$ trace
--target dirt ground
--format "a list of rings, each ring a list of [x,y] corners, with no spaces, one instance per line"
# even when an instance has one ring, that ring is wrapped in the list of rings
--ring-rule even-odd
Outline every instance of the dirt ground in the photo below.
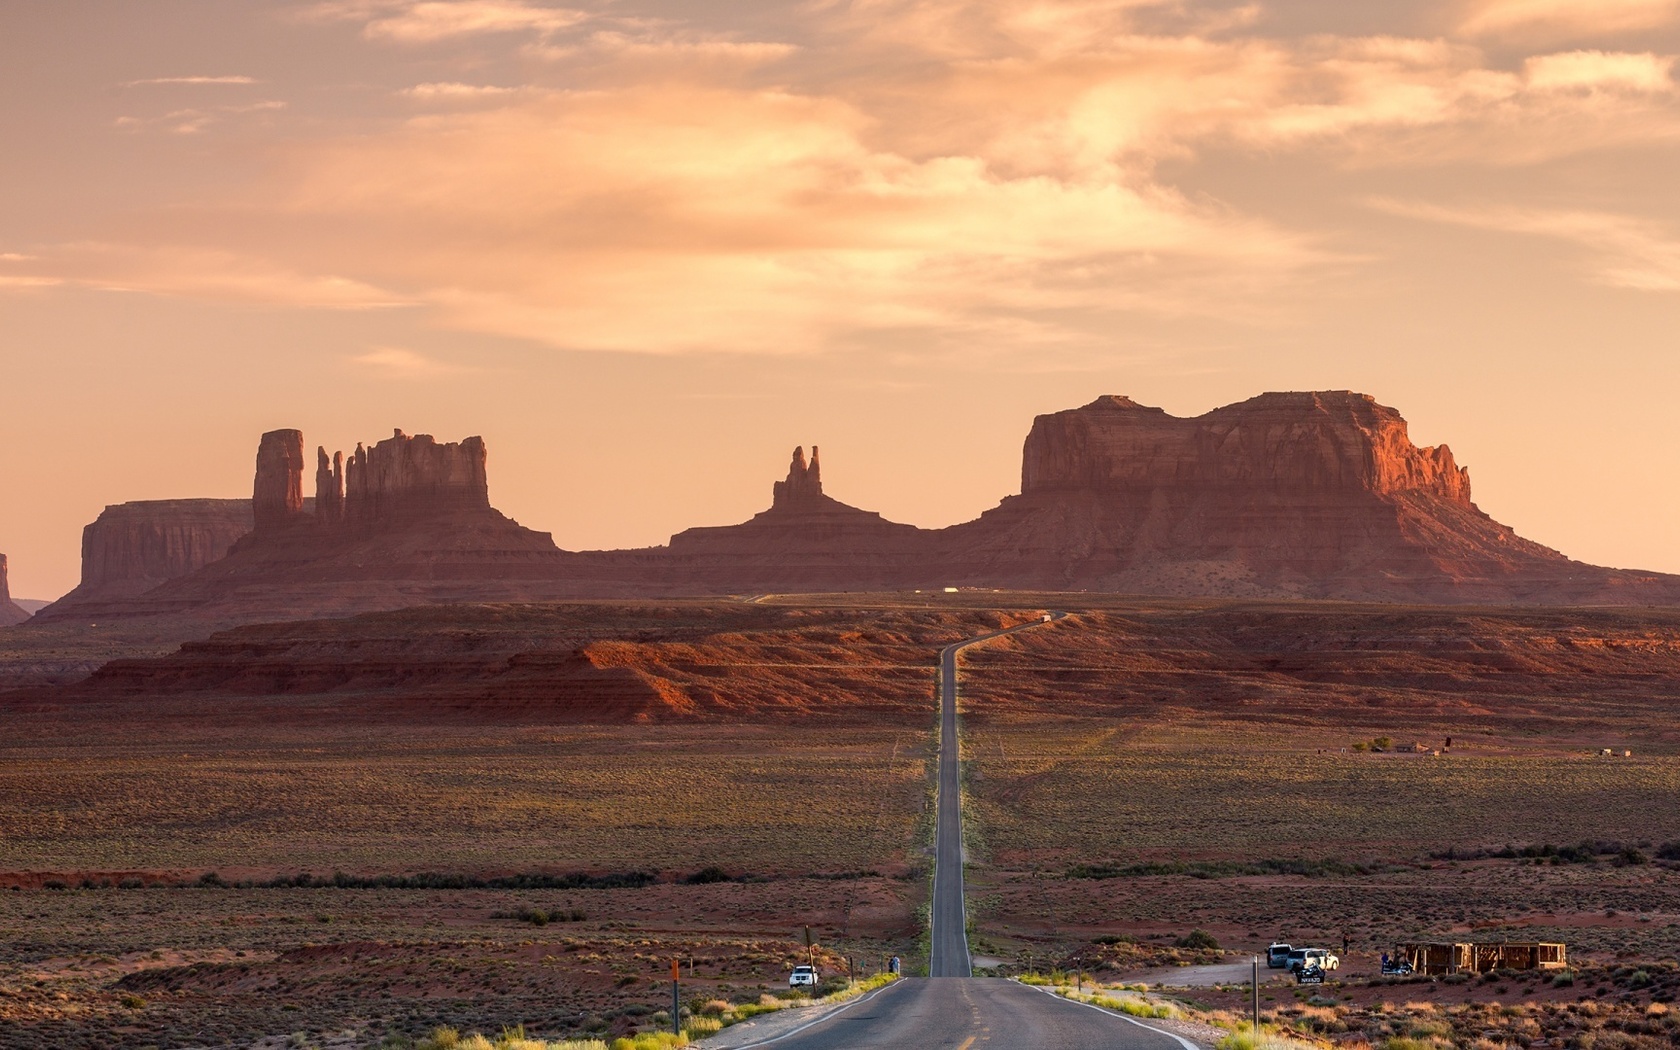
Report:
[[[1054,607],[1075,615],[967,658],[963,698],[975,948],[1005,971],[1079,966],[1112,981],[1243,960],[1274,938],[1352,947],[1338,986],[1313,992],[1277,986],[1267,1008],[1322,1038],[1391,1029],[1405,1002],[1598,1004],[1598,1020],[1669,1001],[1668,962],[1680,953],[1680,730],[1668,714],[1680,696],[1680,615],[1660,610],[1579,612],[1096,601],[1087,596],[961,595],[949,602],[923,596],[469,609],[242,628],[157,656],[126,660],[81,684],[0,694],[0,1047],[244,1046],[261,1036],[354,1032],[352,1045],[445,1023],[488,1031],[520,1023],[545,1036],[631,1029],[665,1006],[670,957],[695,958],[694,995],[745,1001],[781,986],[811,924],[829,973],[916,953],[925,885],[933,738],[933,662],[941,644]],[[1564,939],[1579,979],[1567,987],[1526,979],[1401,987],[1370,979],[1377,953],[1398,939]],[[1242,993],[1204,986],[1187,995],[1213,1010],[1239,1007]],[[1176,946],[1198,928],[1221,948]]]

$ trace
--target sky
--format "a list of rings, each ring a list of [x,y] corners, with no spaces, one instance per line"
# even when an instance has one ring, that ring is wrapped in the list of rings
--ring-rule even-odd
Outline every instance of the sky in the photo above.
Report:
[[[569,550],[656,545],[687,526],[736,522],[765,507],[794,445],[821,445],[827,493],[897,520],[932,528],[970,519],[1019,489],[1020,445],[1034,417],[1118,393],[1189,416],[1269,390],[1358,389],[1401,411],[1419,444],[1450,444],[1482,508],[1524,535],[1595,563],[1680,572],[1680,193],[1680,0],[1281,0],[1253,3],[1134,0],[812,0],[808,2],[449,0],[0,0],[0,537],[15,597],[55,598],[78,581],[80,530],[107,504],[139,499],[248,496],[258,435],[289,426],[332,451],[403,431],[488,441],[492,503]]]

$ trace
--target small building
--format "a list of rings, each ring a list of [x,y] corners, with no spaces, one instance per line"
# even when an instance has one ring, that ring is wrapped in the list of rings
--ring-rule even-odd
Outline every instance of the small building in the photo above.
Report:
[[[1518,970],[1558,970],[1567,967],[1566,947],[1563,943],[1549,942],[1415,942],[1400,945],[1399,952],[1417,974],[1440,975],[1459,973],[1481,974],[1501,969]]]

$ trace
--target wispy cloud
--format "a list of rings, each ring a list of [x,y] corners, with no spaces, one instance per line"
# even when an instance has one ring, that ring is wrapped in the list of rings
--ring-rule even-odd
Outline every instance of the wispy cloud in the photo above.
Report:
[[[254,78],[240,75],[218,76],[196,75],[148,78],[128,81],[124,86],[171,85],[253,85],[261,82]]]
[[[1472,36],[1524,36],[1542,38],[1594,38],[1663,26],[1680,18],[1680,0],[1474,0],[1468,7],[1458,29],[1461,33]]]
[[[365,37],[415,44],[431,43],[455,37],[518,32],[549,34],[586,22],[590,16],[583,11],[534,3],[527,0],[334,0],[311,7],[310,14],[319,19],[361,22]]]
[[[1454,207],[1381,198],[1372,200],[1372,205],[1392,214],[1486,230],[1542,237],[1569,243],[1587,252],[1589,272],[1595,281],[1605,285],[1644,291],[1665,292],[1680,291],[1680,241],[1653,228],[1651,223],[1632,216],[1589,210],[1550,209],[1535,207]]]
[[[354,364],[391,377],[407,379],[424,379],[435,378],[464,371],[461,367],[442,363],[409,349],[391,346],[380,346],[350,358]]]
[[[1610,53],[1592,50],[1552,54],[1531,57],[1524,63],[1524,75],[1529,86],[1541,90],[1567,89],[1618,90],[1641,92],[1668,92],[1675,88],[1671,75],[1675,60],[1675,56],[1660,56],[1650,53]]]
[[[516,93],[519,89],[510,87],[468,84],[456,82],[433,82],[419,84],[403,89],[400,93],[408,97],[425,100],[477,100],[504,96]]]
[[[245,105],[234,105],[209,108],[184,108],[149,117],[126,115],[113,120],[113,127],[126,132],[161,131],[179,135],[196,135],[231,117],[258,114],[272,114],[287,108],[287,103],[279,100],[267,100]]]

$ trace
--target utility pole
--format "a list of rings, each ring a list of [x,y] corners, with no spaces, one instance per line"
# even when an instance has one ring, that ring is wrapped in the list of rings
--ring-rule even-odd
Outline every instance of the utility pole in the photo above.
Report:
[[[1254,1043],[1257,1047],[1259,1043],[1259,1005],[1258,982],[1258,956],[1252,956],[1251,961],[1252,966],[1251,985],[1252,1007],[1252,1027]]]

